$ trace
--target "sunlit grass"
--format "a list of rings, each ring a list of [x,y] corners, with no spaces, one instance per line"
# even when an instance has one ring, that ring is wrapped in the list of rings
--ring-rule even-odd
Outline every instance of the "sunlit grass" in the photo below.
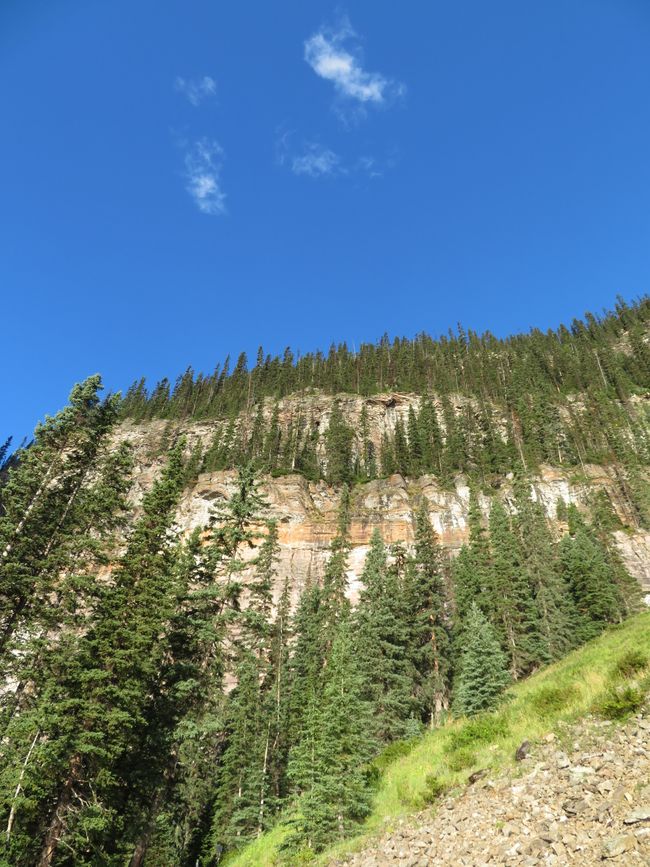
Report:
[[[644,676],[644,670],[628,671],[632,659],[642,660],[650,648],[650,612],[645,612],[610,630],[560,661],[510,688],[501,707],[494,713],[470,719],[455,720],[417,740],[408,754],[396,757],[383,771],[375,798],[373,811],[357,836],[329,849],[318,858],[316,863],[323,864],[332,858],[362,848],[372,834],[388,829],[396,821],[427,806],[432,798],[432,783],[450,790],[465,785],[468,775],[476,770],[486,768],[493,772],[513,763],[516,750],[525,739],[533,742],[558,729],[558,723],[572,721],[595,709],[613,683],[620,683],[627,673],[638,678]],[[266,867],[270,865],[297,862],[280,856],[279,847],[289,831],[280,825],[227,860],[228,867]]]

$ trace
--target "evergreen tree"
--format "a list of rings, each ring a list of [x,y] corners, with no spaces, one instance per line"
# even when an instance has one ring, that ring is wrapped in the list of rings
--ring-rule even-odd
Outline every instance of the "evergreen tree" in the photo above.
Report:
[[[324,657],[326,657],[333,642],[335,632],[340,620],[348,614],[350,606],[346,593],[348,585],[347,573],[349,549],[350,548],[348,535],[350,500],[350,491],[345,485],[342,490],[338,513],[338,524],[337,533],[330,545],[330,555],[324,572],[320,604],[321,610],[321,641],[324,648]]]
[[[375,528],[361,578],[363,586],[354,620],[356,652],[365,687],[364,695],[371,704],[374,730],[378,739],[386,742],[403,735],[412,709],[411,698],[413,676],[408,659],[408,647],[409,625],[401,587],[394,571],[388,569],[386,550],[379,531]]]
[[[543,508],[538,502],[533,502],[525,485],[520,485],[516,495],[517,513],[516,526],[523,559],[522,564],[531,581],[537,618],[537,628],[539,632],[541,656],[546,661],[553,661],[560,658],[575,646],[579,623],[579,617],[559,562],[557,548],[551,536]]]
[[[255,833],[258,827],[260,794],[263,783],[264,750],[266,733],[264,705],[260,689],[260,662],[251,651],[243,651],[240,656],[240,661],[236,671],[237,685],[230,698],[227,720],[228,742],[219,767],[216,803],[217,807],[213,817],[212,844],[221,843],[226,846],[237,845]]]
[[[429,516],[425,500],[414,516],[415,530],[414,553],[408,565],[405,580],[405,596],[410,626],[409,658],[415,672],[415,702],[418,712],[432,727],[440,723],[444,711],[448,709],[451,672],[451,650],[450,615],[446,601],[441,552]]]
[[[442,437],[435,409],[429,397],[425,395],[422,399],[418,422],[422,467],[424,472],[442,475]]]
[[[348,483],[352,481],[352,470],[353,466],[352,453],[352,447],[354,432],[345,421],[338,401],[334,401],[328,427],[325,436],[325,444],[327,464],[327,479],[330,484],[337,484]]]
[[[410,476],[416,478],[423,472],[423,454],[421,434],[416,414],[412,404],[410,404],[408,418],[408,434],[409,464],[408,471]]]
[[[63,570],[78,564],[81,553],[78,545],[70,545],[69,535],[82,520],[85,508],[85,493],[107,437],[117,418],[117,399],[113,397],[100,401],[101,378],[94,376],[73,388],[68,406],[57,415],[37,427],[34,441],[11,471],[3,492],[3,514],[0,519],[0,650],[4,649],[18,629],[33,620],[39,602],[44,603]],[[82,540],[91,545],[90,534],[84,534]]]
[[[589,533],[585,523],[574,505],[568,507],[569,525],[569,533],[560,542],[560,559],[564,576],[567,581],[576,606],[582,620],[580,637],[584,640],[592,637],[603,629],[607,623],[614,622],[620,618],[621,602],[611,569],[601,547]]]
[[[362,698],[363,685],[356,661],[349,620],[345,618],[339,624],[326,671],[321,702],[317,707],[311,695],[307,696],[308,708],[306,716],[311,724],[291,756],[290,773],[304,781],[294,839],[295,843],[302,843],[317,851],[336,838],[343,839],[370,813],[371,790],[362,766],[372,755],[374,745],[370,735],[370,707]]]
[[[411,458],[410,453],[409,446],[402,421],[399,417],[395,425],[394,436],[394,458],[396,471],[405,476],[409,474]]]
[[[476,602],[482,610],[489,611],[489,595],[491,560],[488,541],[483,524],[483,520],[476,490],[471,487],[468,514],[469,538],[468,544],[463,545],[452,565],[452,583],[454,591],[455,613],[460,622],[466,618],[473,603]],[[460,630],[457,630],[456,637],[460,637]]]
[[[502,692],[511,679],[507,669],[508,661],[500,646],[496,633],[476,604],[472,604],[463,627],[465,639],[458,672],[454,681],[453,711],[457,715],[472,715],[495,707]]]
[[[524,565],[522,552],[510,523],[510,519],[499,499],[492,501],[489,525],[491,553],[492,557],[487,605],[489,618],[497,630],[508,658],[511,676],[515,679],[530,671],[542,658],[536,609],[529,575]]]
[[[20,829],[32,839],[31,847],[25,846],[25,837],[18,834],[8,844],[14,863],[37,863],[43,867],[57,859],[59,864],[95,864],[108,842],[119,839],[125,844],[120,804],[132,765],[133,755],[145,726],[147,708],[163,655],[172,594],[172,555],[167,536],[183,480],[182,443],[173,450],[161,478],[144,498],[141,518],[135,526],[126,551],[109,586],[96,585],[97,598],[88,631],[78,639],[75,633],[65,632],[43,660],[47,666],[39,678],[39,699],[29,714],[23,713],[14,722],[19,734],[31,718],[31,729],[38,731],[29,780],[23,778],[23,790],[32,792],[26,802]],[[14,734],[10,729],[6,736],[10,742]]]
[[[367,406],[364,403],[360,418],[360,427],[362,447],[362,461],[361,474],[364,480],[369,480],[376,478],[377,474],[377,467],[375,447],[370,437],[369,422]]]

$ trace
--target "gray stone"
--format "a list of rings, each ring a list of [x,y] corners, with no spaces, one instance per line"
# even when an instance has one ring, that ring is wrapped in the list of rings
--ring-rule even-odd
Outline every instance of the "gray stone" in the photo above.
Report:
[[[628,834],[615,837],[605,843],[603,847],[602,854],[603,859],[609,859],[617,857],[635,848],[636,842],[633,836]]]
[[[625,816],[623,820],[625,824],[637,824],[635,823],[650,821],[650,806],[648,807],[641,807],[634,810]]]
[[[555,755],[555,764],[558,769],[562,769],[566,768],[570,766],[570,761],[567,755],[563,752],[557,752]]]

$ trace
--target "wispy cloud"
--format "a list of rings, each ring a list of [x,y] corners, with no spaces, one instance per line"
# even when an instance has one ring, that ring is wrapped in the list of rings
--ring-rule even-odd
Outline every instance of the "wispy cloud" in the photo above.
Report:
[[[217,89],[216,82],[212,77],[206,75],[199,79],[186,79],[182,77],[177,77],[174,86],[176,91],[183,94],[193,106],[197,107],[206,99],[214,97]]]
[[[356,168],[359,172],[365,174],[369,179],[382,178],[384,175],[385,167],[374,157],[370,156],[362,156],[357,161]]]
[[[222,188],[221,181],[223,150],[216,141],[203,138],[194,143],[185,156],[185,169],[186,189],[201,212],[210,215],[221,215],[226,213],[226,196]]]
[[[313,178],[344,173],[339,156],[331,150],[318,144],[309,143],[302,154],[294,155],[291,159],[291,169],[295,175],[307,175]]]
[[[276,161],[278,165],[289,168],[295,175],[313,178],[334,177],[338,178],[345,177],[351,180],[359,180],[365,177],[370,180],[383,178],[387,170],[394,167],[396,161],[392,158],[380,158],[370,155],[364,155],[354,158],[343,157],[332,149],[317,142],[309,141],[305,142],[299,147],[293,145],[291,141],[296,131],[279,129],[276,140]]]
[[[336,29],[322,28],[304,42],[304,57],[306,61],[319,76],[333,83],[339,97],[364,105],[373,104],[384,104],[389,100],[404,93],[404,85],[377,72],[368,72],[362,66],[359,46],[354,42],[356,34],[346,17]]]

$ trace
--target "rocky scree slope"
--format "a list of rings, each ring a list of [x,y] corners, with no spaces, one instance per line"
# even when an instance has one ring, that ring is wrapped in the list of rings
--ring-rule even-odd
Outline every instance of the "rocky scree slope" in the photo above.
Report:
[[[496,865],[535,867],[542,865],[589,867],[602,862],[618,865],[650,865],[650,706],[621,726],[588,716],[577,724],[561,726],[559,734],[549,733],[542,742],[531,747],[518,767],[497,777],[486,775],[469,786],[457,797],[443,798],[435,812],[424,811],[378,838],[367,850],[350,858],[333,860],[329,864],[350,867],[462,867],[492,867]]]

